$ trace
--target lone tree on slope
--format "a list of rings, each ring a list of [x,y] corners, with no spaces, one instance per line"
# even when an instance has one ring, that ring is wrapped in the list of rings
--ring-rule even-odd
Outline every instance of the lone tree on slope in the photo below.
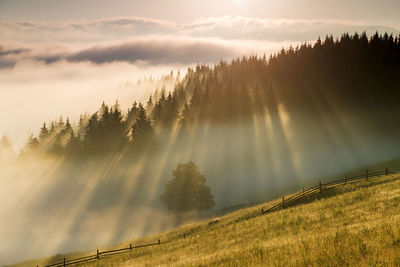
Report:
[[[195,163],[191,162],[183,164],[178,164],[177,168],[172,173],[173,178],[168,181],[165,186],[165,191],[161,198],[162,202],[167,206],[168,210],[172,211],[176,215],[179,222],[180,222],[185,214],[193,210],[202,211],[211,209],[215,204],[214,198],[209,187],[205,185],[206,179],[204,175],[199,170]]]

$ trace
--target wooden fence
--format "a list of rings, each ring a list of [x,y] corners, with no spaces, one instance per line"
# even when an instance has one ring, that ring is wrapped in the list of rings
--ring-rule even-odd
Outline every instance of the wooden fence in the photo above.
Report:
[[[267,209],[264,206],[261,210],[262,214],[269,213],[289,206],[301,200],[320,193],[325,189],[330,189],[341,186],[351,183],[359,181],[367,180],[376,177],[378,177],[396,173],[394,172],[390,172],[387,167],[384,171],[369,173],[367,169],[366,172],[362,174],[350,177],[345,176],[344,178],[330,182],[324,184],[324,183],[319,182],[319,184],[308,189],[307,190],[303,190],[287,198],[283,196],[281,202]]]
[[[396,173],[394,172],[390,172],[387,167],[384,171],[369,173],[368,170],[364,173],[356,176],[348,177],[346,176],[342,179],[341,179],[323,184],[324,183],[319,182],[319,184],[310,188],[306,190],[303,190],[287,198],[283,196],[281,202],[267,209],[262,208],[262,214],[272,212],[283,208],[295,203],[300,200],[305,199],[313,195],[315,195],[321,192],[325,189],[329,189],[348,184],[354,182],[371,179],[372,178]],[[152,243],[141,245],[133,246],[130,243],[130,247],[118,249],[105,251],[101,251],[97,250],[96,254],[92,255],[68,260],[65,258],[60,262],[54,263],[49,265],[45,265],[45,267],[58,267],[76,264],[90,261],[97,260],[104,257],[130,252],[135,249],[146,247],[154,246],[164,244],[171,242],[172,241],[161,242],[160,239],[156,243]]]
[[[49,265],[45,265],[45,267],[57,267],[71,265],[90,261],[95,260],[105,257],[120,254],[130,252],[135,249],[159,245],[168,243],[170,242],[163,242],[159,239],[158,238],[158,242],[141,245],[134,246],[131,244],[126,248],[114,249],[116,250],[101,251],[97,250],[96,254],[78,258],[71,259],[67,260],[68,259],[64,258],[63,261],[55,263]],[[36,265],[37,267],[40,265]]]

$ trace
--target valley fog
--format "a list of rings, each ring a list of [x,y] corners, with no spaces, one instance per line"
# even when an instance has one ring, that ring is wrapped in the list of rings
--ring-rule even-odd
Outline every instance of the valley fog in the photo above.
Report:
[[[349,128],[347,135],[335,134],[335,122],[325,123],[325,129],[331,129],[329,136],[321,126],[311,119],[300,119],[290,115],[282,106],[277,115],[264,114],[238,123],[226,123],[218,125],[201,124],[184,135],[177,135],[178,131],[159,134],[159,142],[164,144],[157,153],[135,160],[123,159],[121,154],[111,155],[105,158],[79,161],[68,161],[62,158],[42,157],[17,159],[15,154],[2,154],[0,173],[1,193],[1,236],[9,242],[2,242],[0,258],[6,263],[61,253],[94,249],[111,245],[133,238],[160,232],[177,226],[174,217],[161,205],[160,196],[166,183],[177,164],[193,160],[205,175],[217,206],[210,212],[191,218],[195,220],[219,213],[223,207],[273,199],[284,193],[293,192],[305,186],[315,185],[321,177],[333,176],[380,161],[389,160],[399,156],[396,148],[400,142],[394,137],[383,133],[379,136],[364,136],[352,143],[351,136],[358,135],[363,129]],[[349,116],[343,123],[350,125],[355,124]]]

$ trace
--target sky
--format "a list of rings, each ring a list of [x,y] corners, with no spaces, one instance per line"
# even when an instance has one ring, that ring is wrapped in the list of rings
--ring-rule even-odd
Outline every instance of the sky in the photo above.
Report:
[[[311,42],[328,34],[339,36],[344,32],[366,31],[370,34],[376,31],[398,34],[400,27],[400,1],[345,0],[279,0],[201,0],[155,0],[151,1],[105,0],[0,0],[0,135],[7,134],[17,149],[21,149],[30,133],[36,134],[42,123],[56,119],[61,115],[76,121],[81,113],[95,111],[103,100],[111,104],[118,98],[125,109],[134,100],[144,100],[155,86],[135,86],[137,80],[146,77],[159,77],[173,70],[184,73],[187,67],[199,63],[210,64],[240,56],[253,54],[268,55],[286,47],[304,42]]]
[[[48,20],[54,21],[84,19],[98,19],[106,17],[125,16],[133,16],[148,17],[177,22],[189,22],[201,17],[225,16],[226,15],[262,18],[318,19],[329,19],[352,20],[379,25],[396,27],[400,26],[398,15],[400,2],[396,0],[385,0],[381,1],[371,0],[327,0],[323,1],[317,0],[217,0],[155,0],[149,1],[127,0],[118,0],[114,1],[106,0],[26,0],[0,0],[1,7],[0,16],[1,20],[35,20],[39,21]]]

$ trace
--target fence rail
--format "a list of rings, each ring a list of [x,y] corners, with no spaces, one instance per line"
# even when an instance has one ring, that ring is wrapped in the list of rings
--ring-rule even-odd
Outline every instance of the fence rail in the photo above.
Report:
[[[66,258],[63,259],[63,261],[43,266],[46,267],[58,267],[71,265],[90,261],[99,259],[103,257],[115,255],[130,252],[135,249],[159,245],[168,243],[171,241],[166,241],[162,242],[158,238],[158,242],[134,246],[131,244],[126,248],[115,249],[113,250],[101,251],[97,250],[96,254],[83,257],[66,260]],[[37,267],[40,265],[36,265]]]
[[[396,172],[389,171],[387,167],[384,171],[380,171],[371,173],[368,172],[368,170],[363,174],[358,175],[350,177],[345,176],[344,178],[336,180],[331,182],[323,183],[319,182],[319,184],[315,186],[311,187],[306,190],[303,190],[294,194],[287,198],[284,196],[282,197],[282,201],[275,205],[267,209],[264,206],[261,210],[262,214],[269,213],[283,208],[295,203],[300,200],[304,199],[322,192],[325,189],[330,189],[341,186],[351,183],[366,180],[373,178],[391,174],[393,174]]]

